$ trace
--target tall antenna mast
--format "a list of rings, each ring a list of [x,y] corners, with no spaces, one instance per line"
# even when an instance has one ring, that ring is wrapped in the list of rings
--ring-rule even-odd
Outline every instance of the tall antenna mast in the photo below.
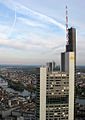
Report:
[[[70,44],[69,43],[68,38],[68,9],[66,5],[66,45]]]

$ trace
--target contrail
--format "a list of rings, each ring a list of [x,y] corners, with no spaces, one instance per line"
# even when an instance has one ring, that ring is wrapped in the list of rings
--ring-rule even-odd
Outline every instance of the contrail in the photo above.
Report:
[[[13,10],[13,6],[15,5],[16,7],[17,12],[21,13],[21,14],[24,14],[24,15],[29,15],[36,18],[37,19],[44,21],[54,24],[56,26],[62,29],[62,30],[65,30],[65,26],[61,23],[53,18],[36,11],[35,11],[17,2],[13,1],[10,2],[9,0],[7,1],[6,0],[4,0],[5,2],[4,2],[5,5],[8,5],[7,7],[8,7]],[[8,1],[9,1],[9,3],[11,3],[12,4],[12,6],[9,6]],[[13,23],[13,28],[15,23]],[[15,21],[15,20],[14,20]],[[12,30],[11,30],[12,31]]]
[[[40,13],[28,8],[25,6],[21,4],[19,4],[20,6],[20,8],[25,9],[31,13],[33,16],[33,14],[37,17],[42,20],[44,20],[53,24],[59,27],[64,30],[65,30],[65,26],[59,22],[52,18],[46,15]]]
[[[11,35],[13,30],[16,23],[16,8],[15,6],[15,11],[14,20],[12,25],[9,31],[8,36],[9,38]]]

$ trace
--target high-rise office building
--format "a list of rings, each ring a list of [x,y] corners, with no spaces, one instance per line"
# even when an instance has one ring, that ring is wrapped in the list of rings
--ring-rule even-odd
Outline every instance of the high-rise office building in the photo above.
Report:
[[[41,67],[40,70],[40,75],[38,79],[37,90],[37,110],[36,114],[37,120],[74,120],[74,54],[73,52],[69,52],[68,54],[67,52],[67,61],[70,61],[67,64],[70,66],[66,66],[66,70],[67,72],[50,71],[48,71],[46,67]]]
[[[65,59],[66,55],[64,55],[68,52],[74,52],[75,62],[75,70],[76,68],[76,29],[71,27],[71,28],[68,29],[68,44],[66,46],[66,51],[62,53],[61,54],[61,71],[65,72],[65,65],[66,67],[65,63],[66,59],[65,61],[66,57]]]
[[[74,73],[75,69],[74,65],[75,63],[74,52],[66,52],[65,55],[65,72],[57,71],[48,71],[47,67],[41,67],[40,70],[40,74],[38,75],[37,92],[36,109],[36,120],[74,120],[74,80],[75,78]]]
[[[46,67],[47,65],[48,71],[54,71],[55,69],[55,62],[53,61],[51,62],[47,62]]]
[[[61,54],[61,69],[58,73],[58,71],[53,71],[52,63],[47,64],[47,67],[42,67],[40,68],[40,72],[38,76],[37,87],[37,91],[36,96],[37,94],[36,107],[36,120],[74,120],[74,98],[75,74],[76,55],[76,32],[74,28],[70,28],[69,30],[68,28],[68,44],[66,46],[66,51],[62,53]]]
[[[76,54],[76,29],[71,27],[72,28],[68,29],[68,44],[66,46],[66,52],[70,52],[74,51]]]

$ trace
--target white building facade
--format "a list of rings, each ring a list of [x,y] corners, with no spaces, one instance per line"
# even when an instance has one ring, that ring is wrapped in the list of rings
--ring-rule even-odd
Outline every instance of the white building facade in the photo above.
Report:
[[[69,52],[65,54],[65,72],[52,71],[48,72],[46,67],[41,67],[40,69],[40,73],[37,92],[38,97],[37,102],[37,114],[36,116],[37,120],[74,120],[74,78],[75,80],[74,74],[75,70],[74,69],[74,52]]]

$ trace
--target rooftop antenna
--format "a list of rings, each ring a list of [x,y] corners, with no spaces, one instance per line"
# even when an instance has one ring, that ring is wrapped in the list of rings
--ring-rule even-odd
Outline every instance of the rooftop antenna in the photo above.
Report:
[[[68,9],[66,4],[66,45],[70,44],[69,43],[68,36]]]

